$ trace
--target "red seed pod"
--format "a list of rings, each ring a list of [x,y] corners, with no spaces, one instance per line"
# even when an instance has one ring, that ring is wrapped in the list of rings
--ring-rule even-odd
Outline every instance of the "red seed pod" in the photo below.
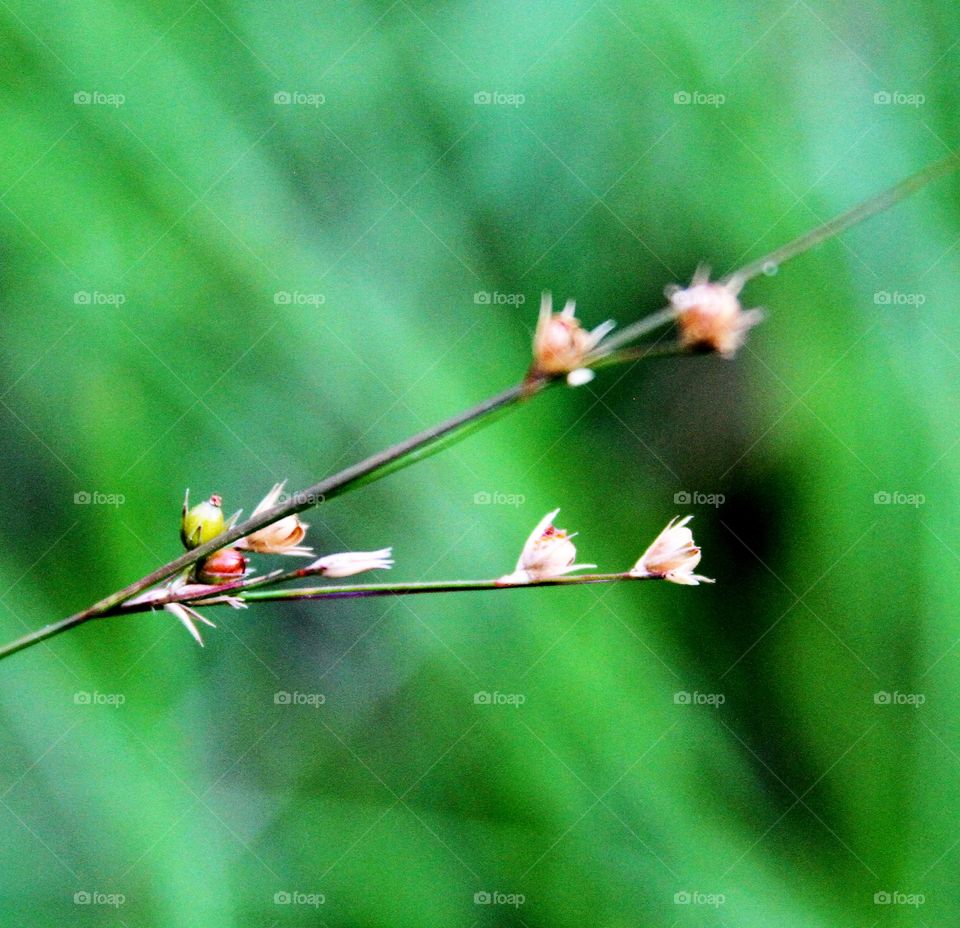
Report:
[[[242,579],[246,572],[248,562],[246,557],[236,548],[226,548],[215,552],[198,564],[196,574],[197,580],[202,583],[213,584],[223,584]]]

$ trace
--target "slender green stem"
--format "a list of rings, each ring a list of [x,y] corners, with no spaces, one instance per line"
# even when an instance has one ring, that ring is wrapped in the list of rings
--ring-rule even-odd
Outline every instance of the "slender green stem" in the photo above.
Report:
[[[605,351],[613,350],[629,343],[672,322],[675,317],[675,311],[670,307],[665,307],[618,331],[613,333],[603,340],[602,347]]]
[[[684,347],[675,339],[661,345],[657,342],[650,344],[643,344],[613,352],[603,356],[593,365],[594,369],[601,369],[608,366],[648,359],[668,358],[695,355],[701,353]]]
[[[931,164],[890,188],[765,255],[730,273],[723,278],[723,282],[739,281],[743,283],[782,264],[875,215],[886,210],[940,177],[951,173],[960,168],[960,155],[953,153]]]
[[[44,641],[87,621],[87,618],[81,618],[78,614],[58,621],[26,634],[0,647],[0,660],[28,647]]]
[[[76,614],[32,632],[0,648],[0,659],[94,618],[122,612],[143,611],[158,605],[149,603],[119,608],[128,600],[189,567],[209,554],[281,519],[387,475],[450,445],[512,406],[554,384],[556,379],[528,378],[523,383],[510,388],[449,419],[292,495],[288,500],[238,524],[211,541],[188,552]],[[776,267],[904,199],[936,179],[959,169],[960,156],[952,153],[878,195],[724,277],[722,282],[742,284],[772,267]],[[623,351],[615,350],[671,322],[674,314],[668,306],[622,329],[604,342],[604,355],[595,359],[594,367],[634,361],[644,357],[682,353],[674,343],[657,352],[656,346],[639,346]],[[393,592],[358,592],[358,588],[329,587],[311,591],[264,591],[240,593],[242,598],[254,600],[397,594],[442,591],[411,583],[392,588]],[[500,588],[492,581],[463,581],[466,585],[446,585],[443,590]],[[281,581],[278,577],[231,585],[230,590]],[[604,582],[581,578],[567,578],[566,582]],[[562,579],[530,585],[563,585]],[[221,588],[216,595],[223,595],[229,588]],[[204,604],[201,596],[195,605]]]
[[[104,615],[115,606],[189,567],[206,556],[284,517],[301,512],[356,487],[380,478],[416,460],[432,445],[449,439],[455,433],[545,388],[551,382],[540,380],[534,383],[514,386],[435,426],[417,434],[290,496],[288,500],[242,522],[203,545],[193,549],[69,618],[77,622]]]
[[[184,603],[194,609],[207,608],[223,604],[223,596],[229,595],[243,602],[287,601],[397,596],[435,593],[503,590],[557,586],[572,586],[627,581],[662,579],[657,577],[634,577],[624,573],[606,573],[569,576],[523,584],[501,584],[494,580],[466,580],[376,584],[342,585],[261,590],[253,588],[255,584],[233,584],[210,588],[202,592],[184,592],[170,591],[169,595],[139,602],[117,604],[101,617],[137,614],[162,609],[166,603]],[[0,648],[0,659],[30,646],[49,639],[91,619],[72,616],[25,635]],[[273,584],[318,572],[303,569],[257,579],[259,584]]]
[[[264,590],[241,594],[240,598],[245,601],[281,601],[373,597],[425,594],[429,593],[486,591],[558,586],[571,586],[626,581],[662,579],[658,577],[635,577],[622,573],[605,573],[560,577],[523,584],[501,584],[494,580],[466,580],[370,585],[316,587],[279,590]]]
[[[929,165],[888,189],[755,260],[725,275],[720,282],[725,283],[737,282],[741,285],[763,273],[779,266],[856,225],[886,210],[941,177],[960,169],[960,155],[953,153]],[[630,343],[672,322],[676,312],[668,305],[609,336],[602,343],[604,363],[628,361],[647,356],[640,346],[631,352],[607,353]]]

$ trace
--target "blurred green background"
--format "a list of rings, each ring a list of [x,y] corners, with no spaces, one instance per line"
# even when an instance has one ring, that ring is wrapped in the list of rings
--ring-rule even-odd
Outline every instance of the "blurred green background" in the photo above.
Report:
[[[527,532],[555,505],[586,561],[626,569],[671,516],[690,512],[713,588],[646,584],[217,610],[201,651],[168,614],[95,622],[3,662],[0,780],[0,907],[3,925],[164,926],[838,926],[947,924],[956,919],[960,854],[960,658],[958,498],[958,179],[949,179],[747,287],[745,302],[769,311],[738,360],[663,360],[605,372],[588,388],[548,393],[447,453],[309,513],[310,538],[320,552],[395,546],[394,580],[494,576],[511,569]],[[699,261],[726,272],[891,184],[957,146],[960,14],[947,3],[897,1],[863,7],[816,2],[334,3],[181,1],[166,4],[0,0],[0,297],[2,301],[0,631],[7,640],[86,605],[179,553],[178,518],[184,487],[248,512],[276,479],[304,485],[514,383],[525,369],[540,290],[576,297],[584,322],[631,321],[661,306],[664,284],[687,281]],[[522,705],[478,705],[475,693],[522,695]]]

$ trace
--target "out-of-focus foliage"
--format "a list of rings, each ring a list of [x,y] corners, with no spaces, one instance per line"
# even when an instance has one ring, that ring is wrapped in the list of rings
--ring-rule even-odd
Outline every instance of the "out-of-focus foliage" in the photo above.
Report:
[[[957,909],[960,677],[958,593],[958,182],[950,179],[748,287],[745,300],[769,311],[738,360],[673,360],[605,372],[586,389],[552,392],[446,453],[310,513],[311,538],[321,552],[395,546],[395,579],[495,576],[511,568],[527,531],[555,505],[586,561],[626,569],[671,515],[690,512],[714,587],[686,589],[649,584],[218,610],[201,652],[169,615],[98,621],[1,664],[0,863],[3,925],[327,926],[848,926],[950,923]],[[168,4],[0,2],[0,298],[2,302],[0,632],[9,639],[83,606],[175,555],[183,488],[250,510],[276,479],[302,486],[512,383],[524,372],[540,290],[575,296],[585,322],[630,321],[661,306],[663,285],[687,279],[701,260],[724,272],[887,186],[956,146],[960,18],[951,4],[900,0],[873,6],[800,3],[241,3],[183,0]]]

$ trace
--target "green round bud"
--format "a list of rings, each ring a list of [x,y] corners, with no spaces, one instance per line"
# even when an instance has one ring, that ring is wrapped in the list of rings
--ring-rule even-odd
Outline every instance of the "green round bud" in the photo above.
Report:
[[[189,508],[189,492],[188,490],[183,505],[180,535],[182,541],[187,550],[192,549],[212,540],[224,531],[224,519],[221,507],[221,496],[214,494],[206,501]]]

